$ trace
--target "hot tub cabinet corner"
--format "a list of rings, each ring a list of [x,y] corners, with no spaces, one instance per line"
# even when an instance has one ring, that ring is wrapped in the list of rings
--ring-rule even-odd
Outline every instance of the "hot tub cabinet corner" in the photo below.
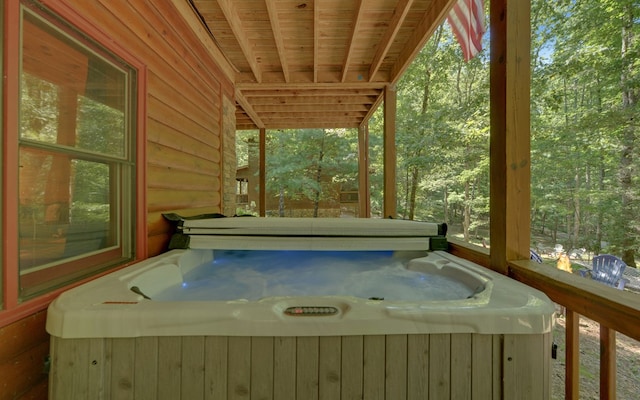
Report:
[[[49,392],[50,400],[95,399],[177,400],[216,399],[271,399],[275,400],[350,399],[550,399],[551,333],[533,334],[495,334],[453,333],[449,334],[411,334],[332,336],[165,336],[126,338],[51,338],[52,363]]]

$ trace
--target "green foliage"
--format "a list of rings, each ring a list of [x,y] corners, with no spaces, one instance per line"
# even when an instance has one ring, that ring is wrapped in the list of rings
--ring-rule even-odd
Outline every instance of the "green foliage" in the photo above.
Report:
[[[411,219],[444,221],[469,239],[471,234],[482,235],[488,231],[488,180],[489,106],[488,67],[487,60],[480,56],[466,63],[462,59],[459,48],[447,24],[443,24],[421,52],[398,84],[398,122],[397,126],[398,182],[398,212],[400,217]]]
[[[352,130],[339,130],[307,129],[305,130],[271,131],[267,134],[267,146],[266,164],[267,173],[265,182],[268,195],[283,197],[283,201],[290,200],[309,200],[316,203],[337,196],[329,189],[336,183],[349,183],[357,181],[357,133]]]
[[[638,132],[638,99],[640,95],[640,2],[636,0],[600,0],[550,2],[535,0],[531,2],[532,46],[531,117],[531,213],[533,234],[549,235],[549,243],[558,242],[566,248],[585,247],[595,251],[608,251],[627,256],[626,261],[633,264],[632,254],[638,251],[640,218],[635,205],[640,197]],[[487,237],[489,212],[488,206],[489,71],[485,51],[467,64],[462,61],[457,44],[446,22],[434,35],[398,84],[397,152],[398,156],[398,214],[405,218],[443,220],[470,242],[476,236]]]
[[[639,43],[638,39],[640,4],[637,0],[571,1],[550,2],[535,0],[532,4],[532,30],[535,34],[532,43],[531,125],[532,139],[532,229],[540,234],[551,229],[554,239],[559,231],[567,233],[566,239],[558,240],[565,248],[586,247],[596,252],[605,251],[627,256],[625,261],[634,265],[633,255],[638,249],[636,226],[640,221],[633,210],[639,194],[636,178],[638,166],[637,113]],[[625,172],[633,177],[625,182]]]

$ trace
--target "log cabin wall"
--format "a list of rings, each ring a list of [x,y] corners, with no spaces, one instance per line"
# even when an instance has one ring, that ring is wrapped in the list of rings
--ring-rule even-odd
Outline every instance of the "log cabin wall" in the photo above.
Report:
[[[47,356],[49,352],[49,336],[45,329],[46,311],[42,311],[7,326],[0,328],[0,400],[19,399],[30,399],[39,400],[47,398],[48,384],[48,376],[45,370]]]
[[[165,0],[127,2],[72,0],[42,0],[44,4],[53,8],[70,8],[144,63],[146,68],[146,132],[140,132],[146,135],[146,193],[147,227],[140,232],[148,237],[147,255],[152,256],[165,251],[170,235],[170,227],[162,218],[162,212],[187,210],[191,213],[210,212],[225,212],[236,209],[232,202],[223,210],[223,199],[233,199],[235,195],[235,179],[224,178],[226,183],[221,182],[223,170],[227,175],[235,172],[235,101],[228,67],[213,59],[207,35],[186,2],[174,4]],[[40,311],[24,319],[0,328],[0,399],[47,399],[47,376],[44,372],[46,356],[49,352],[49,337],[45,330],[46,311]],[[221,140],[221,132],[225,132],[226,139]],[[227,118],[223,118],[226,103]]]
[[[211,55],[203,42],[206,36],[194,31],[192,27],[200,25],[186,3],[182,5],[160,0],[131,2],[68,0],[70,6],[90,21],[99,21],[99,28],[145,63],[147,70],[147,115],[146,124],[147,146],[147,174],[146,178],[148,222],[148,255],[152,256],[165,251],[169,237],[169,227],[161,216],[163,212],[189,209],[191,213],[198,212],[224,212],[222,204],[223,192],[226,188],[221,181],[223,166],[221,130],[235,133],[235,121],[223,118],[223,102],[231,102],[234,111],[232,83]],[[225,161],[235,164],[235,143],[233,156],[225,155]],[[233,136],[227,135],[226,146],[231,146]],[[233,195],[235,190],[235,179],[229,183]]]
[[[228,216],[236,215],[236,171],[237,167],[236,148],[235,138],[236,134],[235,113],[235,103],[230,100],[228,96],[223,96],[222,101],[222,124],[221,128],[222,134],[222,144],[223,154],[222,158],[223,168],[223,177],[222,192],[223,200],[222,213]]]

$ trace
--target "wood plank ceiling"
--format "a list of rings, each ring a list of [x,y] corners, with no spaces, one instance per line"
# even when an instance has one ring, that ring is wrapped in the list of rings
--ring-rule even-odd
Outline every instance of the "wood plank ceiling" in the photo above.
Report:
[[[381,101],[385,86],[395,84],[431,35],[442,22],[455,0],[190,0],[194,9],[208,29],[214,41],[236,71],[236,130],[265,128],[270,129],[332,128],[357,127],[367,119]]]

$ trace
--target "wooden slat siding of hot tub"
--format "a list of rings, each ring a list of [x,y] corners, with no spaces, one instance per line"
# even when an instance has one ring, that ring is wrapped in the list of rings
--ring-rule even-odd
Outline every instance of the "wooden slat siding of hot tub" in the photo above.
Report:
[[[181,398],[186,399],[203,399],[205,386],[204,383],[205,354],[204,349],[205,338],[202,336],[196,336],[194,337],[186,337],[182,338],[182,359],[181,368],[182,376],[180,388],[181,388]]]
[[[472,356],[473,356],[471,334],[455,334],[450,336],[450,351],[449,358],[451,371],[458,371],[458,373],[451,373],[449,384],[450,392],[449,391],[450,398],[457,399],[470,399],[472,392],[472,381],[476,379],[469,379],[471,376]],[[446,382],[445,377],[442,380]],[[447,387],[446,383],[443,387]]]
[[[126,394],[126,397],[133,398],[135,377],[135,359],[137,358],[136,349],[136,339],[132,338],[119,338],[110,341],[111,350],[106,352],[107,358],[110,353],[110,360],[111,364],[110,369],[111,378],[106,388],[111,393],[111,397],[119,398],[119,394]]]
[[[253,398],[280,400],[370,399],[391,400],[401,399],[420,400],[427,398],[480,400],[509,398],[544,400],[550,398],[550,355],[551,333],[542,335],[502,335],[454,334],[322,337],[168,337],[153,338],[69,339],[52,338],[53,368],[49,400],[98,399],[235,400]]]
[[[363,385],[364,379],[363,375],[364,345],[364,336],[344,336],[341,340],[342,349],[341,372],[342,378],[340,383],[342,395],[346,399],[363,399]]]
[[[547,398],[550,394],[551,365],[550,361],[551,353],[551,334],[547,335],[505,335],[504,342],[504,351],[503,366],[504,380],[509,383],[504,386],[504,399],[510,399],[521,398],[523,393],[530,393],[530,398],[535,399]],[[538,379],[531,379],[532,375]],[[528,343],[524,347],[523,343]]]
[[[273,389],[274,399],[295,399],[296,393],[296,339],[295,337],[276,337],[274,343],[274,376]]]
[[[385,353],[384,349],[385,343],[385,335],[364,336],[363,367],[363,390],[365,399],[384,399],[385,393],[385,376],[386,372],[385,363]]]
[[[427,393],[429,380],[423,378],[429,376],[430,367],[430,363],[429,359],[430,355],[429,349],[430,345],[430,337],[433,335],[409,335],[407,338],[408,355],[407,366],[409,373],[407,377],[407,393]],[[410,396],[407,400],[420,400]]]
[[[267,399],[271,398],[273,392],[274,368],[256,368],[255,366],[260,364],[261,359],[267,365],[273,366],[274,360],[274,337],[251,337],[251,375],[250,379],[251,385],[251,394],[257,399]]]
[[[500,383],[501,379],[500,374],[501,337],[497,335],[471,335],[471,346],[472,360],[492,360],[492,368],[486,368],[486,362],[472,362],[471,367],[471,391],[476,398],[496,399],[500,399]]]
[[[205,392],[205,399],[228,399],[228,366],[227,362],[228,358],[228,337],[213,337],[205,337]]]
[[[137,339],[135,348],[136,356],[134,362],[134,370],[136,371],[134,383],[133,398],[137,400],[158,400],[158,387],[157,382],[159,363],[159,337],[143,337]]]
[[[402,399],[407,398],[407,344],[407,335],[387,335],[385,338],[385,345],[384,349],[385,357],[385,374],[386,378],[385,385],[385,399]]]
[[[341,399],[341,382],[342,370],[341,361],[343,348],[342,341],[340,336],[319,337],[319,372],[318,379],[320,382],[318,396],[319,400]]]
[[[157,396],[158,400],[169,399],[181,399],[180,394],[181,381],[182,343],[181,337],[159,337],[159,341],[158,346],[159,350],[158,359],[158,365]]]
[[[228,387],[227,391],[228,399],[234,399],[249,398],[251,387],[251,337],[228,337],[228,358],[227,362],[228,370]]]
[[[319,365],[319,337],[296,337],[296,399],[318,400],[319,381],[318,377]]]

